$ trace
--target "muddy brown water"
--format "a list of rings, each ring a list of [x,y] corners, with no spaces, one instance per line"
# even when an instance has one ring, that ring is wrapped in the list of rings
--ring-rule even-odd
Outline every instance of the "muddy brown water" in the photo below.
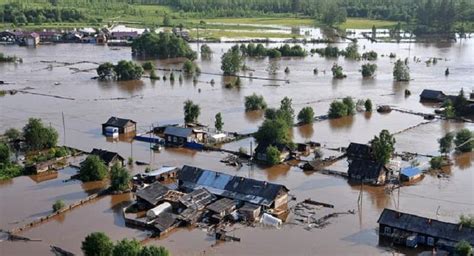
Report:
[[[469,93],[472,88],[474,60],[474,40],[465,40],[454,43],[410,44],[379,43],[373,44],[361,39],[360,51],[376,50],[379,54],[377,76],[373,79],[362,79],[359,71],[361,62],[338,59],[324,59],[317,56],[303,58],[282,58],[276,78],[289,79],[290,84],[243,78],[241,88],[225,89],[222,77],[202,74],[197,85],[185,78],[183,82],[157,81],[151,82],[146,78],[138,82],[102,82],[92,79],[94,72],[76,72],[69,68],[94,69],[94,64],[81,64],[64,67],[54,63],[51,70],[45,61],[75,62],[82,61],[101,62],[131,59],[130,49],[125,47],[115,51],[103,46],[76,44],[44,45],[34,49],[14,46],[0,46],[0,52],[24,58],[24,64],[0,64],[0,80],[13,84],[1,85],[0,89],[18,89],[29,87],[31,92],[60,96],[74,100],[19,93],[0,97],[0,131],[13,127],[21,128],[29,117],[39,117],[60,132],[60,143],[88,151],[95,147],[119,152],[126,158],[131,155],[137,160],[151,162],[153,166],[187,164],[278,183],[285,184],[298,199],[311,198],[336,205],[336,211],[356,210],[356,215],[345,215],[331,220],[331,224],[323,229],[304,230],[302,226],[288,224],[281,229],[235,227],[232,234],[242,239],[242,243],[223,243],[217,244],[201,229],[179,229],[164,238],[148,240],[149,244],[164,245],[175,255],[316,255],[366,255],[391,254],[392,249],[378,246],[376,219],[385,206],[436,218],[456,222],[461,214],[474,213],[473,153],[455,156],[455,165],[445,171],[448,175],[442,178],[428,175],[418,183],[402,188],[399,199],[397,194],[387,194],[383,188],[364,187],[362,209],[358,210],[357,201],[360,191],[360,186],[350,186],[344,178],[315,173],[311,174],[285,165],[269,168],[245,165],[239,169],[226,166],[218,161],[226,155],[218,152],[200,152],[184,149],[168,149],[158,153],[149,152],[149,144],[141,142],[110,142],[101,135],[101,124],[112,115],[137,120],[139,130],[144,131],[157,124],[182,122],[182,103],[189,98],[201,106],[200,122],[212,125],[216,112],[222,112],[226,131],[254,132],[262,121],[262,112],[244,113],[244,97],[253,93],[262,94],[270,107],[277,107],[284,96],[292,98],[296,113],[305,106],[313,107],[317,115],[325,114],[331,101],[336,98],[351,96],[357,99],[371,98],[374,104],[390,104],[400,108],[429,113],[433,112],[434,106],[419,103],[419,95],[424,88],[442,90],[453,95],[463,88]],[[295,127],[291,133],[296,142],[317,141],[328,147],[346,146],[351,141],[365,143],[382,129],[396,132],[415,127],[396,135],[396,150],[433,154],[437,153],[437,139],[447,132],[466,128],[474,130],[473,124],[436,121],[420,126],[415,126],[425,121],[422,117],[393,111],[389,114],[357,114],[353,117],[317,122],[309,126]],[[144,239],[148,233],[125,227],[119,209],[134,199],[127,195],[101,198],[26,231],[21,235],[44,240],[40,242],[0,242],[0,255],[51,255],[48,245],[52,244],[80,254],[80,243],[89,232],[104,231],[115,240],[125,238]],[[20,177],[0,184],[0,229],[10,229],[48,214],[55,199],[62,199],[70,204],[101,188],[105,184],[62,183],[76,171],[68,168],[45,180],[29,177]],[[392,68],[394,60],[387,57],[393,51],[401,58],[409,57],[412,80],[408,83],[397,83],[392,81]],[[231,44],[209,44],[214,51],[212,60],[197,60],[203,72],[220,73],[220,56]],[[247,59],[246,64],[253,69],[252,76],[267,77],[268,59]],[[348,79],[334,81],[329,71],[335,61],[343,66]],[[251,138],[222,146],[227,149],[250,148]],[[180,60],[155,61],[159,68],[181,68]],[[427,66],[424,61],[432,57],[443,58],[435,65]],[[61,113],[65,115],[66,137],[64,141]],[[413,93],[405,98],[404,91],[407,87]],[[444,77],[444,71],[449,66],[451,76]],[[412,61],[414,55],[423,61],[417,64]],[[138,172],[145,167],[134,166],[132,172]],[[338,162],[336,167],[344,169],[345,162]],[[306,49],[325,46],[307,44]],[[290,69],[289,75],[282,72],[287,65]],[[217,82],[213,87],[208,83],[212,78]],[[314,67],[319,69],[318,76],[313,74]],[[160,77],[170,72],[158,71]],[[415,252],[403,250],[400,252],[411,254]]]

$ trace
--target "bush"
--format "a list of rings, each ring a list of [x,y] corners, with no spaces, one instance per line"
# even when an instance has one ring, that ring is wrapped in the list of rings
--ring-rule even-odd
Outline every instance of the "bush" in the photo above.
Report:
[[[377,68],[377,66],[378,65],[374,64],[366,63],[368,64],[363,64],[362,67],[361,73],[364,78],[368,77],[372,77],[374,74]]]
[[[0,166],[2,165],[6,165],[10,163],[10,150],[7,144],[5,143],[0,143]]]
[[[474,137],[472,132],[468,129],[465,128],[456,133],[456,136],[454,142],[456,146],[456,149],[461,152],[470,152],[473,150],[474,146]]]
[[[224,73],[224,75],[234,75],[240,71],[243,65],[243,58],[238,46],[234,46],[221,56],[221,69]]]
[[[267,54],[269,58],[280,58],[282,56],[281,52],[276,49],[272,49],[268,50]]]
[[[112,65],[114,64],[108,62],[100,65],[96,70],[100,80],[117,80],[121,81],[130,80],[139,80],[143,74],[144,70],[141,66],[131,61],[122,60],[116,65]]]
[[[461,215],[460,218],[459,224],[463,224],[462,225],[467,227],[474,228],[474,215]]]
[[[258,95],[254,94],[245,97],[245,111],[263,110],[266,109],[267,105],[263,97],[264,96]]]
[[[342,79],[347,77],[343,72],[343,68],[337,64],[335,63],[331,69],[333,76],[333,78],[338,79]]]
[[[268,146],[266,150],[266,159],[268,164],[271,165],[276,165],[280,163],[280,157],[281,153],[280,152],[276,147],[272,146]]]
[[[140,255],[141,249],[141,245],[138,241],[134,239],[131,240],[125,239],[122,240],[117,242],[112,251],[112,256],[136,256]]]
[[[347,107],[343,102],[339,101],[333,101],[330,105],[330,107],[328,113],[329,118],[339,118],[345,116],[347,116]]]
[[[310,124],[314,122],[314,112],[312,108],[310,107],[305,107],[299,112],[297,117],[299,122],[302,124]]]
[[[11,141],[14,141],[20,138],[21,137],[21,133],[18,129],[12,128],[10,128],[6,130],[4,135]]]
[[[132,42],[132,51],[134,54],[147,56],[152,57],[156,57],[164,59],[169,58],[185,57],[191,60],[196,59],[197,53],[192,50],[187,42],[182,38],[177,36],[172,33],[166,32],[161,32],[158,34],[152,32],[150,33],[146,33]]]
[[[462,240],[455,245],[454,256],[472,256],[473,254],[473,249],[469,242],[465,240]]]
[[[150,61],[148,61],[144,63],[143,62],[142,67],[143,69],[149,71],[155,69],[155,65]]]
[[[23,175],[24,170],[21,166],[9,163],[5,164],[0,164],[0,181],[5,180],[7,180]]]
[[[370,99],[367,99],[364,104],[365,108],[366,113],[367,112],[371,112],[373,108],[372,103]]]
[[[362,54],[362,59],[369,60],[367,61],[372,61],[377,60],[378,56],[377,52],[373,51],[368,51],[370,52],[366,52]]]
[[[197,67],[195,63],[189,60],[186,60],[183,65],[182,69],[185,74],[188,75],[192,75],[197,72],[196,71]]]
[[[66,206],[63,200],[56,200],[54,204],[52,206],[53,211],[56,212],[60,211],[62,209]]]
[[[79,173],[79,177],[83,182],[94,181],[103,180],[107,175],[107,168],[105,164],[98,156],[94,155],[89,155],[84,162],[81,163],[81,165]]]
[[[200,109],[199,105],[195,104],[190,100],[188,100],[184,102],[183,112],[184,110],[184,119],[185,123],[192,123],[197,122],[198,118],[200,114]]]
[[[440,156],[435,157],[431,158],[430,163],[431,170],[432,169],[441,169],[443,164],[443,158]]]
[[[401,60],[399,58],[395,63],[393,71],[393,76],[396,81],[409,81],[410,79],[410,75],[408,66]]]

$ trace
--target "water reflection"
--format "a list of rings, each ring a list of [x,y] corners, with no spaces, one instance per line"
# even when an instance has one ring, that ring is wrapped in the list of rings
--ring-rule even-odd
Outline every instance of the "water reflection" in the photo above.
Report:
[[[280,177],[284,177],[287,176],[288,172],[289,172],[291,167],[289,165],[281,164],[280,165],[276,165],[269,168],[266,168],[264,171],[266,172],[268,181],[272,181],[276,180]]]
[[[309,125],[304,125],[300,126],[297,128],[300,135],[302,137],[309,140],[311,139],[314,133],[314,131],[313,124],[307,124]]]
[[[354,122],[355,117],[353,116],[346,116],[344,117],[343,117],[335,119],[329,119],[329,124],[332,129],[340,130],[341,129],[350,129],[352,126]]]
[[[247,111],[249,112],[244,112],[244,116],[247,121],[251,123],[256,123],[260,121],[263,117],[264,115],[264,111]]]
[[[367,120],[371,120],[370,119],[372,116],[372,112],[364,112],[363,114],[365,119]]]
[[[470,153],[465,153],[457,155],[455,155],[454,160],[455,166],[459,167],[462,170],[470,168],[472,166],[472,162],[474,158],[474,152],[468,152]]]
[[[133,94],[137,92],[142,91],[144,86],[144,82],[141,80],[132,80],[130,81],[122,81],[118,82],[118,88],[124,91],[130,93],[128,94]]]

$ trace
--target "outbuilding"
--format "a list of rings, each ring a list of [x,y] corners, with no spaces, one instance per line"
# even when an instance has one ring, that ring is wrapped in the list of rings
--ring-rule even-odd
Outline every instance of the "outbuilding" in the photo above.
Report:
[[[349,163],[348,176],[350,181],[360,182],[375,185],[381,185],[385,184],[386,178],[388,173],[388,169],[384,165],[374,161],[359,159],[354,159]]]
[[[136,122],[130,119],[126,119],[115,117],[113,116],[108,119],[108,121],[102,124],[102,132],[105,136],[107,133],[107,128],[109,127],[113,127],[118,128],[119,135],[120,134],[128,134],[135,133],[136,131]]]
[[[413,181],[421,178],[423,174],[422,175],[422,171],[419,168],[415,167],[409,167],[402,169],[400,172],[400,180],[405,181]]]

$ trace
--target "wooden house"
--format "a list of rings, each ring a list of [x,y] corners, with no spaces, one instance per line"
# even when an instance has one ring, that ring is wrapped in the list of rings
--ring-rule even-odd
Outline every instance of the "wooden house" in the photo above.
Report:
[[[425,246],[453,252],[456,244],[462,240],[467,241],[472,246],[474,246],[474,228],[460,224],[450,223],[406,213],[401,212],[385,208],[378,219],[379,227],[379,243],[385,241],[396,244],[414,248],[418,246]]]
[[[116,164],[119,164],[120,166],[124,166],[124,158],[118,154],[118,153],[105,150],[99,149],[94,148],[90,153],[91,155],[95,155],[99,157],[105,164],[105,165],[109,167],[109,168]]]
[[[40,37],[38,33],[34,32],[31,33],[27,35],[25,40],[26,46],[33,46],[33,47],[37,46],[40,42]]]
[[[420,95],[420,101],[429,102],[442,102],[446,100],[448,96],[441,91],[436,90],[424,89]]]
[[[373,158],[371,146],[364,144],[357,143],[351,142],[347,148],[346,151],[346,155],[349,160],[356,159],[363,159],[372,160]]]
[[[280,162],[283,162],[290,159],[291,155],[291,149],[287,146],[283,144],[272,144],[272,145],[264,143],[260,143],[255,149],[254,154],[254,158],[259,161],[266,162],[268,161],[267,154],[267,148],[271,146],[275,147],[279,150],[280,154]]]
[[[102,132],[105,136],[108,127],[117,128],[118,128],[119,134],[131,134],[136,132],[136,122],[130,119],[126,119],[115,117],[110,117],[107,122],[102,124]]]
[[[159,204],[170,190],[169,188],[165,186],[158,182],[156,182],[144,188],[137,191],[136,194],[137,202],[141,209],[154,207]]]
[[[261,212],[261,206],[249,203],[245,203],[242,207],[238,209],[238,211],[244,218],[245,219],[252,222],[256,220],[260,216]]]
[[[218,220],[219,220],[232,213],[236,208],[236,204],[233,199],[226,198],[222,198],[207,206],[206,209],[207,209],[213,214],[212,217]]]
[[[200,130],[189,128],[173,126],[167,126],[163,132],[166,144],[179,145],[183,145],[187,143],[196,142],[201,142],[205,141],[206,137],[206,132]]]
[[[383,164],[378,163],[374,161],[361,159],[354,159],[349,163],[348,176],[350,181],[366,183],[374,185],[381,185],[385,184],[386,178],[387,178],[388,170]]]

